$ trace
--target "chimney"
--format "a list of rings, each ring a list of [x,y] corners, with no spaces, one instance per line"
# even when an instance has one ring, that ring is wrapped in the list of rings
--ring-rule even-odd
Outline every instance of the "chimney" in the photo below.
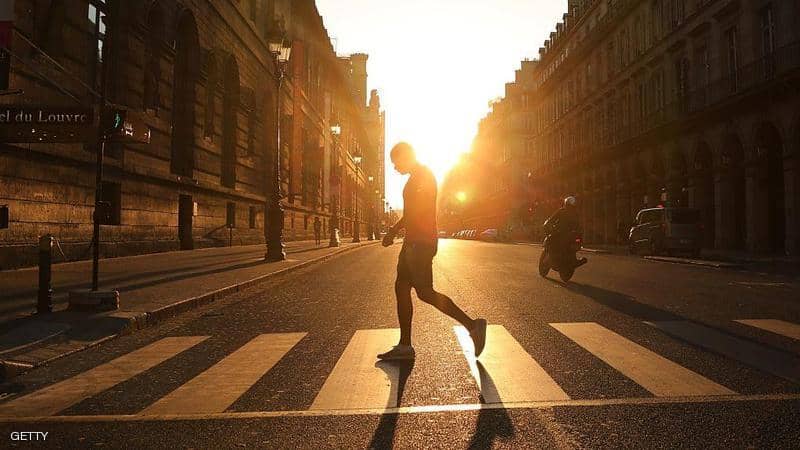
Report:
[[[367,65],[368,55],[366,54],[359,53],[351,55],[351,57],[353,86],[355,91],[355,95],[359,105],[362,109],[367,106]]]
[[[377,89],[373,89],[370,94],[369,107],[373,112],[378,113],[380,112],[381,104],[380,97]]]

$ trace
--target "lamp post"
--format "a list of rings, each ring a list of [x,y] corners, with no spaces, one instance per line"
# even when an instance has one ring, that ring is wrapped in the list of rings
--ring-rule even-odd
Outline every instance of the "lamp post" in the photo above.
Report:
[[[371,194],[367,197],[371,200],[369,201],[368,214],[368,221],[367,226],[368,224],[367,237],[370,242],[375,239],[374,226],[374,207]],[[374,177],[369,175],[368,180],[371,188],[373,181],[374,183]]]
[[[340,247],[339,229],[339,208],[338,203],[339,197],[338,193],[332,196],[331,201],[331,218],[329,227],[330,229],[330,234],[329,247]],[[336,145],[336,141],[341,134],[341,128],[338,124],[331,127],[331,132],[334,138],[335,145]],[[336,174],[336,185],[338,189],[340,181],[339,175]],[[337,151],[335,147],[333,151]]]
[[[286,66],[291,55],[291,47],[284,37],[269,41],[269,49],[274,59],[276,70],[274,78],[276,83],[276,144],[273,165],[274,173],[272,191],[268,197],[265,210],[269,214],[268,226],[265,226],[265,236],[267,249],[265,260],[270,262],[283,261],[286,257],[282,240],[282,234],[284,219],[284,213],[281,203],[281,110],[281,94],[283,82],[286,74]]]
[[[352,240],[353,243],[360,243],[360,231],[359,208],[359,190],[358,185],[360,165],[362,161],[362,155],[357,155],[352,157],[356,167],[356,195],[354,207],[353,239]]]

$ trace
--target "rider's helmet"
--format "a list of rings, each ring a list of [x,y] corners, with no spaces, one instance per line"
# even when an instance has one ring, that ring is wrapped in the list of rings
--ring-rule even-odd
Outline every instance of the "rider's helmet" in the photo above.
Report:
[[[577,199],[573,196],[569,196],[564,199],[564,206],[567,207],[575,207],[577,203]]]

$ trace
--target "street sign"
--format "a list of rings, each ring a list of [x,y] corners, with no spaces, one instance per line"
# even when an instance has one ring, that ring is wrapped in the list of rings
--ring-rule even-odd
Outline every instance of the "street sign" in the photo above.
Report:
[[[52,143],[61,142],[65,143],[86,142],[93,137],[93,109],[85,107],[64,107],[13,105],[0,106],[0,142],[17,143]]]
[[[112,108],[106,111],[103,124],[108,135],[108,142],[133,143],[138,143],[149,144],[151,135],[149,126],[144,121],[140,113],[122,108]]]

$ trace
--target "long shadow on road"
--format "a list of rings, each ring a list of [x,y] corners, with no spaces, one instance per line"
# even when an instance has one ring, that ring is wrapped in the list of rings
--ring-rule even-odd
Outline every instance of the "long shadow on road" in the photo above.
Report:
[[[547,278],[552,282],[564,287],[568,290],[572,292],[591,299],[605,306],[632,317],[646,321],[675,321],[686,320],[686,318],[653,306],[639,302],[635,298],[628,295],[594,286],[571,282],[563,283]]]
[[[401,405],[403,395],[406,383],[414,367],[414,360],[409,361],[379,361],[374,365],[384,371],[393,384],[389,398],[387,402],[387,407],[392,408]],[[394,438],[400,414],[395,413],[393,414],[383,414],[375,431],[368,447],[370,449],[389,449],[394,447]]]

